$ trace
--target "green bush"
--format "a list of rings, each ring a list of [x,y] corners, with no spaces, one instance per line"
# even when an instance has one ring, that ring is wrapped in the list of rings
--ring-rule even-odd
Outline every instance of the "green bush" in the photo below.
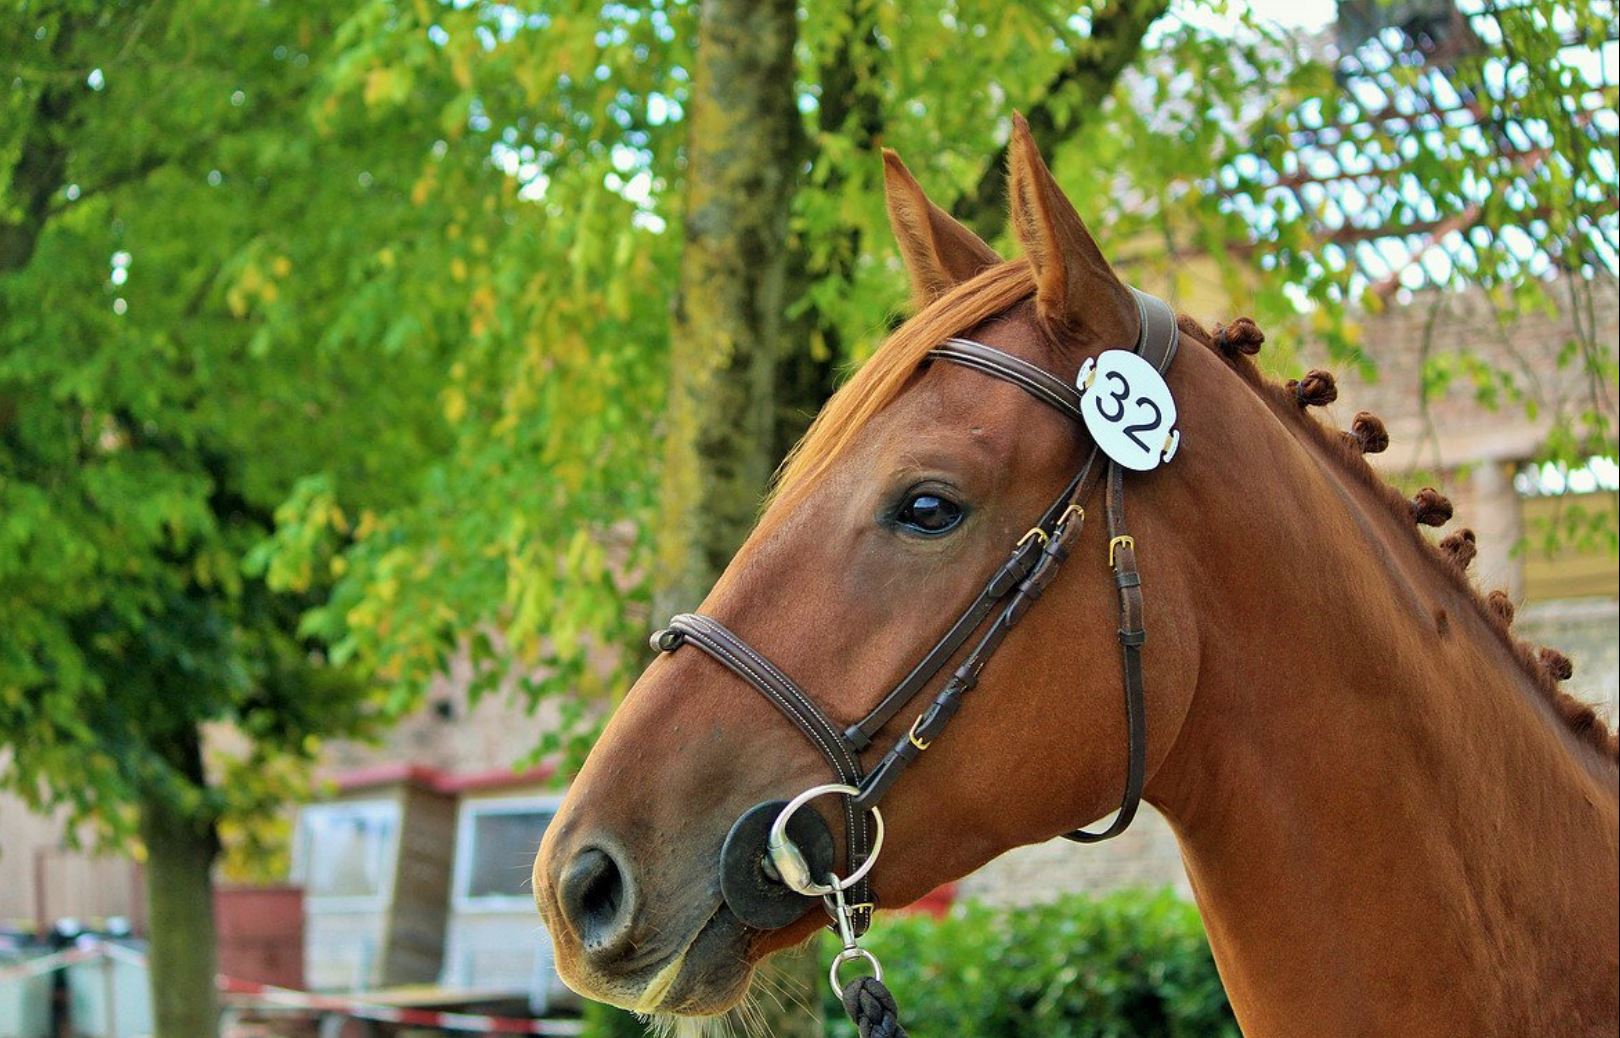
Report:
[[[1010,910],[960,904],[943,920],[925,916],[880,919],[863,942],[884,963],[886,983],[899,1004],[902,1022],[915,1038],[1204,1038],[1239,1035],[1195,907],[1165,892],[1122,891],[1099,898],[1073,896],[1035,907]],[[828,988],[824,987],[829,1038],[854,1038],[855,1031]],[[836,942],[828,940],[827,957],[837,950]]]
[[[1240,1034],[1219,981],[1196,908],[1168,892],[1122,891],[1098,898],[1071,896],[1040,906],[1010,910],[969,903],[956,906],[946,918],[882,916],[863,942],[884,964],[886,982],[899,1004],[902,1021],[913,1038],[1237,1038]],[[647,1032],[634,1015],[592,1003],[586,1009],[584,1038],[642,1038]],[[828,1038],[855,1038],[855,1031],[828,988],[822,984]],[[828,963],[838,944],[828,934],[822,961]]]
[[[646,1038],[650,1030],[635,1014],[601,1003],[586,1001],[583,1014],[581,1038]]]

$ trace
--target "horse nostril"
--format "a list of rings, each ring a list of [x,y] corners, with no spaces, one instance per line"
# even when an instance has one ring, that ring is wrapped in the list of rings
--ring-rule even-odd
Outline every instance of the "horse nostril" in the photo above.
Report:
[[[599,956],[612,951],[618,939],[627,934],[633,914],[632,889],[625,872],[608,852],[596,847],[590,847],[579,852],[565,868],[559,885],[559,898],[562,909],[588,955]]]

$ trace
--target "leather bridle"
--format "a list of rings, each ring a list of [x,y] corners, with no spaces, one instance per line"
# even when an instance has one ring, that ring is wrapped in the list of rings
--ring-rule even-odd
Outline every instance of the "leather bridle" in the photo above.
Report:
[[[651,638],[654,649],[666,653],[690,643],[742,678],[790,720],[828,760],[840,788],[818,787],[792,804],[761,804],[740,818],[726,844],[722,881],[728,904],[743,923],[765,929],[785,925],[803,913],[806,893],[835,894],[855,937],[866,930],[875,902],[865,878],[873,852],[873,821],[877,805],[905,769],[944,732],[994,652],[1055,577],[1086,520],[1084,505],[1098,482],[1104,483],[1109,561],[1119,595],[1119,622],[1128,746],[1126,781],[1118,813],[1104,829],[1070,831],[1065,838],[1088,844],[1117,836],[1130,825],[1140,801],[1146,769],[1146,725],[1141,650],[1146,637],[1135,541],[1126,530],[1123,467],[1103,457],[1106,473],[1098,477],[1099,448],[1093,444],[1082,466],[998,568],[975,599],[917,664],[858,722],[841,728],[779,668],[716,620],[696,613],[679,614]],[[821,889],[784,880],[765,848],[760,845],[766,819],[777,819],[777,837],[802,800],[822,789],[842,792],[848,877]],[[958,364],[1014,384],[1084,427],[1077,387],[1017,357],[971,339],[951,338],[930,352],[929,358]],[[1134,350],[1163,374],[1175,358],[1180,336],[1172,309],[1161,300],[1133,289],[1141,323]],[[923,691],[982,627],[979,637],[926,708],[870,771],[863,770],[861,756],[880,732]],[[821,877],[830,873],[830,842],[809,871]],[[814,841],[802,826],[788,834],[802,844]],[[779,886],[785,898],[777,898],[771,884]]]

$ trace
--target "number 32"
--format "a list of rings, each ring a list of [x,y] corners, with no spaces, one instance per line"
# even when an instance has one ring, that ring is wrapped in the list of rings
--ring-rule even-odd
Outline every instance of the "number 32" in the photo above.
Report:
[[[1081,413],[1096,442],[1109,457],[1127,467],[1139,471],[1151,469],[1174,455],[1180,436],[1171,429],[1176,419],[1176,404],[1160,373],[1138,355],[1127,351],[1110,350],[1083,366],[1078,382],[1083,394]]]
[[[1152,412],[1149,421],[1123,427],[1121,432],[1144,451],[1153,451],[1152,447],[1137,434],[1150,432],[1160,427],[1164,415],[1157,403],[1147,396],[1138,396],[1135,401],[1137,408]],[[1118,386],[1117,390],[1108,395],[1116,404],[1115,410],[1110,414],[1099,401],[1098,410],[1102,418],[1118,425],[1125,415],[1126,401],[1131,391],[1130,383],[1125,376],[1116,371],[1107,371],[1103,377]]]

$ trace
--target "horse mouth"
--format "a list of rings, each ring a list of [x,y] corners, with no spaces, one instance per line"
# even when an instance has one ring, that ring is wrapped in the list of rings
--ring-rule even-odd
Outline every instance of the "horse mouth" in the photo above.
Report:
[[[582,996],[647,1016],[712,1016],[727,1012],[744,998],[754,970],[747,953],[754,932],[743,925],[723,902],[672,953],[638,956],[639,962],[627,963],[612,977],[587,972],[582,977],[566,967],[564,980]]]
[[[739,1003],[746,994],[754,969],[747,955],[752,933],[722,901],[682,949],[670,958],[649,983],[634,1010],[638,1012],[687,1016],[709,1016],[725,1012]]]

